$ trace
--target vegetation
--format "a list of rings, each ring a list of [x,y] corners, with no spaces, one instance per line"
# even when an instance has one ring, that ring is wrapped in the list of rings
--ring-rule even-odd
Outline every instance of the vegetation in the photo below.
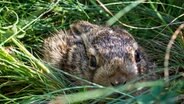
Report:
[[[180,0],[139,0],[135,1],[129,0],[68,0],[1,0],[0,3],[0,103],[8,104],[13,103],[28,104],[32,103],[39,104],[47,102],[62,94],[67,96],[70,103],[79,103],[83,102],[84,104],[102,102],[110,104],[135,103],[143,104],[152,103],[180,103],[184,97],[184,84],[183,80],[184,74],[184,33],[183,29],[184,19],[184,3]],[[98,24],[117,25],[128,30],[145,49],[145,50],[157,66],[155,72],[161,76],[161,78],[155,81],[123,85],[116,88],[106,88],[97,85],[85,86],[70,86],[66,77],[71,75],[61,70],[58,70],[49,66],[41,60],[41,50],[43,39],[59,29],[67,29],[71,23],[79,20],[86,20]],[[132,93],[141,89],[142,88],[147,88],[145,91],[137,95],[132,95]],[[118,97],[112,97],[114,93],[119,93]],[[96,89],[94,90],[88,90],[86,89]]]

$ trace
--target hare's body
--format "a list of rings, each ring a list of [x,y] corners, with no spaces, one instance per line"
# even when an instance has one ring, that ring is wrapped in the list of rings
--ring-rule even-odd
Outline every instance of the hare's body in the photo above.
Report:
[[[125,83],[130,80],[135,78],[141,72],[147,70],[147,65],[143,53],[137,43],[134,39],[129,33],[122,29],[118,28],[114,28],[99,26],[85,21],[81,21],[71,25],[73,26],[66,32],[61,31],[56,34],[52,37],[46,39],[44,43],[44,60],[56,67],[79,77],[83,78],[92,82],[107,86],[112,86],[121,84]],[[79,81],[74,81],[78,84],[83,84]]]

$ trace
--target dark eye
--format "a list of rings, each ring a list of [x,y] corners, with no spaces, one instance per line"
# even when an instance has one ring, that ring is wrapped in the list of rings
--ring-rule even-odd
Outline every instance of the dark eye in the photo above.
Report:
[[[96,68],[97,66],[97,61],[95,56],[90,56],[90,62],[89,63],[92,68]]]
[[[135,58],[136,62],[142,61],[141,60],[141,58],[140,53],[137,49],[135,52]]]

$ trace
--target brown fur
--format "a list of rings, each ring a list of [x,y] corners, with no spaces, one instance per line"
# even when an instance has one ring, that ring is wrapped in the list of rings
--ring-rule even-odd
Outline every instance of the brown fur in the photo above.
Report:
[[[48,62],[52,65],[58,68],[85,79],[98,84],[106,86],[113,86],[121,84],[125,84],[128,81],[134,79],[139,75],[147,71],[147,63],[146,59],[142,50],[132,36],[126,31],[117,27],[113,28],[92,24],[86,21],[79,21],[79,22],[72,24],[70,29],[64,32],[62,30],[51,37],[45,39],[44,44],[44,60]],[[85,84],[81,81],[75,81],[75,84]]]

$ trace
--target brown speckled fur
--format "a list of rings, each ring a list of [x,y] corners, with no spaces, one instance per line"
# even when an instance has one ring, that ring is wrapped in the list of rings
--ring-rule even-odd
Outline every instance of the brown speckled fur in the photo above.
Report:
[[[144,54],[142,50],[132,36],[126,31],[120,28],[116,27],[113,28],[104,26],[100,26],[90,23],[86,21],[80,21],[71,25],[71,28],[67,31],[61,31],[50,37],[44,40],[44,60],[56,67],[65,71],[69,72],[69,73],[80,77],[95,83],[106,86],[113,86],[126,83],[128,81],[134,79],[139,75],[140,75],[148,70],[147,61]],[[75,81],[75,84],[85,84],[80,81]]]

